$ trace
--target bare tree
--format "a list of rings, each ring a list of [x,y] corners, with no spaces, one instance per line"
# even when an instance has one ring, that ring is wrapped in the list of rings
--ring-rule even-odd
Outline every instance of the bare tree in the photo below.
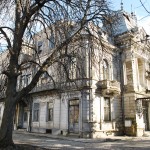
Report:
[[[142,6],[148,14],[149,16],[150,12],[146,6],[146,3],[148,2],[142,2],[144,1],[140,0],[140,2]],[[147,16],[146,15],[146,17],[147,17]]]
[[[4,20],[9,19],[8,26],[0,26],[0,30],[1,40],[2,38],[6,41],[8,54],[9,59],[6,67],[1,69],[1,74],[7,78],[7,82],[5,82],[6,92],[6,96],[4,100],[5,106],[2,123],[0,130],[0,147],[5,147],[13,145],[12,135],[13,125],[13,119],[15,111],[16,105],[26,95],[35,87],[40,77],[48,68],[56,63],[65,64],[65,58],[70,61],[73,61],[72,56],[76,54],[73,51],[68,53],[67,48],[69,44],[74,43],[79,37],[81,40],[81,32],[83,29],[91,33],[89,28],[87,24],[90,22],[94,25],[97,26],[101,25],[102,21],[108,18],[103,16],[108,16],[111,12],[109,8],[109,3],[104,0],[78,0],[74,1],[68,0],[15,0],[16,1],[10,0],[5,1],[1,0],[0,2],[3,7],[0,13],[2,14]],[[48,39],[46,40],[51,40],[49,34],[54,36],[55,42],[55,46],[51,52],[47,56],[47,58],[40,62],[36,60],[35,61],[31,60],[20,62],[20,58],[23,51],[23,47],[25,46],[33,50],[33,54],[37,54],[35,55],[38,56],[39,52],[35,45],[35,41],[36,33],[42,29]],[[25,87],[17,91],[17,81],[22,72],[22,66],[29,62],[36,65],[36,70],[30,83]],[[64,69],[65,71],[65,65],[63,65]]]

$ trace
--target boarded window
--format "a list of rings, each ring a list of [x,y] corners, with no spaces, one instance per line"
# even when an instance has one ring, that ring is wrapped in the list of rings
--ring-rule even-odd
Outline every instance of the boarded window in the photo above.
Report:
[[[104,121],[111,121],[110,107],[110,98],[106,98],[105,96],[104,101]]]
[[[47,121],[53,121],[53,103],[52,102],[48,102],[47,105]]]
[[[34,103],[34,108],[33,117],[33,121],[37,121],[38,123],[39,119],[39,103]]]

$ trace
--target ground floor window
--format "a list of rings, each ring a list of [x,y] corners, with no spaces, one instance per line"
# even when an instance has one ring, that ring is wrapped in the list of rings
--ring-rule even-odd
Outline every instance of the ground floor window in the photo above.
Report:
[[[33,112],[33,121],[39,121],[39,103],[34,103]]]
[[[106,97],[104,99],[104,121],[111,121],[111,114],[110,111],[111,113],[110,104],[110,98]]]
[[[48,102],[47,105],[47,121],[53,121],[53,102]]]

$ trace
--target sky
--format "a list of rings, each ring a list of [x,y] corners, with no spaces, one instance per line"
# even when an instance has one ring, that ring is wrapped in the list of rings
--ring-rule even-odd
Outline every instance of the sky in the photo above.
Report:
[[[148,14],[143,7],[140,2],[140,0],[122,0],[123,4],[123,8],[126,12],[131,13],[131,9],[133,13],[134,11],[135,13],[136,14],[139,26],[143,26],[147,33],[150,34],[150,13]],[[110,0],[112,3],[111,7],[115,10],[117,10],[121,8],[121,0]],[[147,9],[148,10],[150,11],[150,0],[142,0],[143,3]]]
[[[149,34],[150,36],[150,13],[148,14],[143,7],[140,2],[140,0],[108,0],[109,1],[112,3],[111,6],[111,7],[113,10],[117,10],[121,9],[121,1],[123,2],[123,8],[126,12],[130,13],[132,12],[130,11],[135,12],[135,13],[137,17],[139,27],[140,26],[144,27],[145,31],[146,29],[147,34]],[[149,10],[150,12],[150,0],[141,0],[144,4],[148,11]],[[0,43],[1,44],[1,41]],[[1,49],[0,50],[1,52]],[[0,47],[1,48],[1,46]]]

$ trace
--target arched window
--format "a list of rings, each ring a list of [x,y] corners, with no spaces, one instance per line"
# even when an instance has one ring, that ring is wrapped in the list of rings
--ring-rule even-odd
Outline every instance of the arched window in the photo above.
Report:
[[[109,66],[107,60],[103,60],[103,79],[106,80],[107,79],[108,81],[109,77]]]

